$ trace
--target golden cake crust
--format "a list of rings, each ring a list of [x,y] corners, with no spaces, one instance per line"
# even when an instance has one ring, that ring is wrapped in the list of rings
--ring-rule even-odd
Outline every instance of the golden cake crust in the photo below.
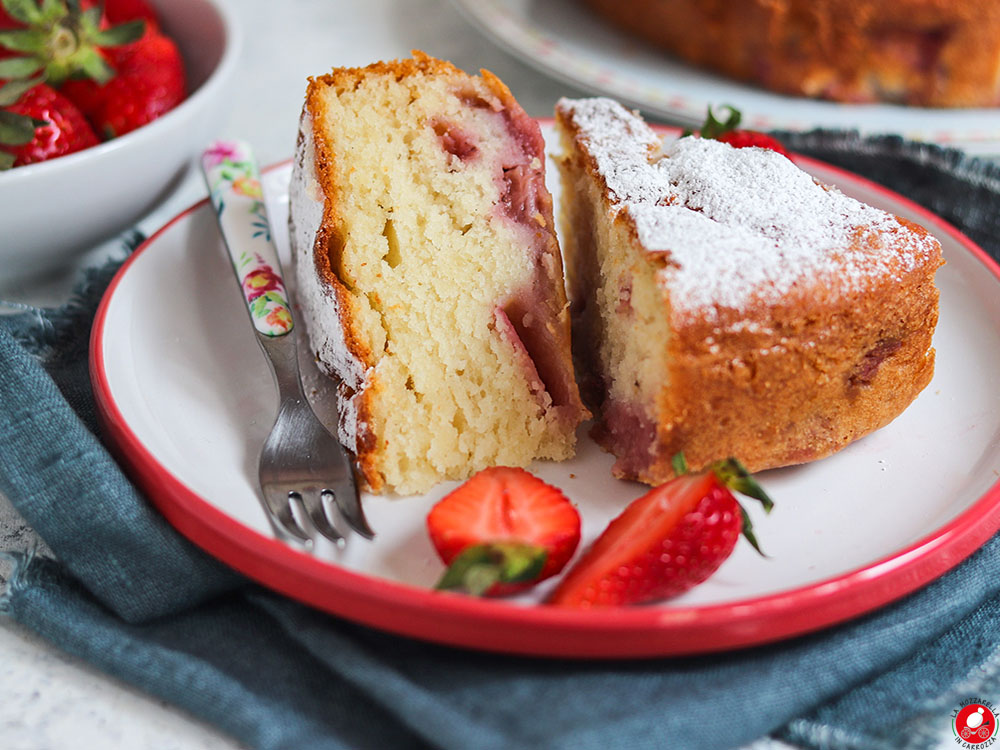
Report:
[[[931,341],[938,317],[938,293],[932,278],[941,261],[931,255],[925,263],[896,276],[885,274],[862,294],[834,294],[822,285],[804,288],[777,305],[761,305],[712,321],[679,320],[669,346],[670,387],[664,390],[653,461],[642,480],[655,483],[671,474],[670,457],[682,451],[693,466],[701,467],[723,456],[738,456],[751,472],[807,462],[828,456],[895,419],[931,381],[935,360]],[[926,234],[922,227],[906,222],[914,234]]]
[[[890,228],[874,232],[860,226],[843,255],[865,251],[864,243],[878,243],[879,272],[860,278],[845,265],[843,273],[815,279],[798,278],[778,295],[746,296],[745,305],[711,305],[694,315],[661,283],[677,261],[669,251],[651,250],[642,243],[633,210],[623,208],[621,180],[609,177],[585,131],[575,119],[574,102],[561,102],[557,114],[564,154],[559,162],[563,178],[563,241],[574,326],[574,351],[586,401],[599,417],[593,435],[600,444],[618,457],[615,474],[656,485],[672,476],[671,458],[681,451],[694,470],[726,456],[735,456],[753,471],[801,463],[827,456],[896,418],[930,381],[935,363],[931,339],[938,318],[938,295],[933,276],[942,262],[939,244],[921,227],[901,218],[885,216]],[[637,367],[633,389],[613,363],[627,358],[637,342],[620,340],[630,337],[656,338],[656,343],[641,350],[643,360],[661,363],[652,374]],[[619,124],[635,134],[614,136],[617,142],[635,136],[635,153],[656,161],[655,148],[637,117]],[[621,249],[623,261],[610,263],[608,245]],[[616,289],[614,275],[628,280]]]
[[[886,101],[930,107],[962,107],[997,106],[1000,95],[1000,5],[982,0],[799,0],[730,2],[722,0],[582,0],[608,22],[694,64],[783,93],[849,102]]]

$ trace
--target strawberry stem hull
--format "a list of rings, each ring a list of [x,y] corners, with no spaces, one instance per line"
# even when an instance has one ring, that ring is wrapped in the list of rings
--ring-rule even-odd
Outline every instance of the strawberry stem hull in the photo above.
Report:
[[[493,543],[472,546],[465,549],[453,561],[437,584],[435,589],[460,592],[475,596],[494,595],[515,592],[521,588],[520,584],[531,584],[540,580],[548,555],[543,547],[518,543]]]

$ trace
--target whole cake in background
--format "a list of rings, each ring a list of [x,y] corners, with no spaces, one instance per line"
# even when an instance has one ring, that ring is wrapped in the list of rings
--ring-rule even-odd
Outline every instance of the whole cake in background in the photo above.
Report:
[[[569,318],[550,195],[544,185],[544,146],[538,124],[527,116],[503,83],[487,71],[475,77],[417,51],[412,59],[341,69],[310,80],[302,113],[290,191],[290,227],[300,305],[319,366],[339,380],[340,438],[356,455],[368,489],[406,494],[425,491],[440,481],[462,479],[492,464],[523,466],[537,458],[566,459],[574,453],[576,427],[586,418],[572,370]]]
[[[783,155],[763,148],[735,148],[719,141],[690,136],[663,143],[641,118],[610,99],[560,100],[556,112],[562,147],[561,233],[573,321],[573,343],[586,401],[598,415],[594,439],[617,456],[617,475],[655,485],[673,476],[672,458],[682,452],[693,469],[701,469],[722,456],[735,456],[753,472],[823,458],[897,417],[931,380],[935,358],[931,343],[938,316],[938,293],[933,278],[942,261],[939,242],[918,225],[861,203],[819,183]]]
[[[928,107],[992,107],[1000,103],[1000,4],[992,2],[942,2],[938,0],[732,0],[580,0],[604,20],[691,63],[780,93],[850,102],[889,102]]]

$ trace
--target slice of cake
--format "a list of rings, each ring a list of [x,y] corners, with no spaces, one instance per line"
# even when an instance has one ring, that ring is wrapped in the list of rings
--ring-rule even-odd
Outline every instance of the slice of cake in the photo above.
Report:
[[[640,118],[612,100],[560,100],[556,114],[562,142],[562,238],[574,331],[574,349],[587,400],[600,415],[594,437],[617,457],[615,474],[654,484],[671,477],[671,457],[682,451],[693,470],[732,455],[753,471],[803,462],[829,455],[898,416],[932,378],[934,356],[931,341],[939,310],[934,274],[942,262],[940,244],[921,227],[861,203],[817,182],[783,155],[761,148],[738,149],[714,140],[686,137],[664,143]]]
[[[421,493],[443,479],[459,480],[488,465],[525,465],[537,458],[564,459],[574,454],[576,426],[589,416],[581,403],[571,363],[569,319],[550,196],[545,187],[543,143],[538,124],[525,114],[503,83],[485,70],[480,77],[469,76],[448,63],[415,52],[412,59],[339,70],[310,80],[302,113],[290,191],[290,225],[299,303],[320,368],[340,379],[340,438],[355,454],[370,490]]]

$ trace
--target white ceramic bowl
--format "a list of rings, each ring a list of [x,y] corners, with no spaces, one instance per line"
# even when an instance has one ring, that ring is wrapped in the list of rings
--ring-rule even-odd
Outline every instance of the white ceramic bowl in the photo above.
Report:
[[[0,171],[0,283],[56,270],[70,258],[131,225],[156,205],[183,175],[193,157],[217,129],[226,102],[225,88],[235,69],[241,40],[238,26],[222,0],[156,0],[163,30],[175,40],[185,61],[189,93],[184,102],[152,123],[95,147],[49,161]]]

